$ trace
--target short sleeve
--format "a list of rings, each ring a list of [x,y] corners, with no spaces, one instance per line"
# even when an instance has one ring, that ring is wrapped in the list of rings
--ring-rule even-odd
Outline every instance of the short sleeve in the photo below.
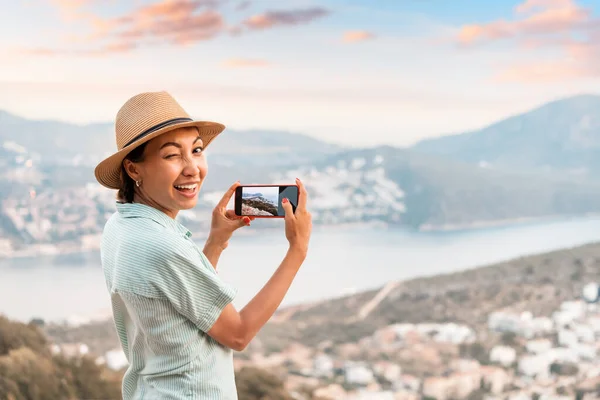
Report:
[[[214,269],[205,263],[198,250],[191,245],[185,244],[171,247],[165,251],[159,256],[160,260],[158,289],[167,297],[177,311],[189,319],[203,332],[208,332],[219,317],[223,309],[235,298],[236,290],[223,282]]]

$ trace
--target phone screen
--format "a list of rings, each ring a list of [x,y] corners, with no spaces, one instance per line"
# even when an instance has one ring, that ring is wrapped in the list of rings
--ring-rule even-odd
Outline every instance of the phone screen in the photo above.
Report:
[[[242,216],[267,217],[285,217],[285,212],[282,205],[283,198],[288,198],[295,213],[298,202],[298,187],[295,185],[266,185],[262,186],[256,185],[238,187],[236,191],[235,203],[236,214]]]

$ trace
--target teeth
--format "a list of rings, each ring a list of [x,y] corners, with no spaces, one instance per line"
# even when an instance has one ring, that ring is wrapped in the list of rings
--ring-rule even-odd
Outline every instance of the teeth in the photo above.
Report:
[[[190,185],[176,185],[174,186],[178,189],[188,189],[192,190],[196,188],[197,184],[194,184]]]

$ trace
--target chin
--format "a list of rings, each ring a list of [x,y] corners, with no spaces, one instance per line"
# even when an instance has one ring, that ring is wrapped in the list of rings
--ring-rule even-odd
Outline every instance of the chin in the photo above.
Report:
[[[181,202],[178,202],[179,208],[181,210],[188,210],[194,208],[197,204],[197,197],[196,199],[192,199],[185,201]]]

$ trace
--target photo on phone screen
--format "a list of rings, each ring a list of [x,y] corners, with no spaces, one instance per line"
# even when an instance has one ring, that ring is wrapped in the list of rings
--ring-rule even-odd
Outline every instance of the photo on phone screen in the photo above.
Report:
[[[298,187],[294,185],[267,185],[263,186],[241,186],[236,189],[236,214],[243,216],[268,217],[282,217],[286,215],[282,205],[283,198],[288,198],[295,212],[298,200]]]

